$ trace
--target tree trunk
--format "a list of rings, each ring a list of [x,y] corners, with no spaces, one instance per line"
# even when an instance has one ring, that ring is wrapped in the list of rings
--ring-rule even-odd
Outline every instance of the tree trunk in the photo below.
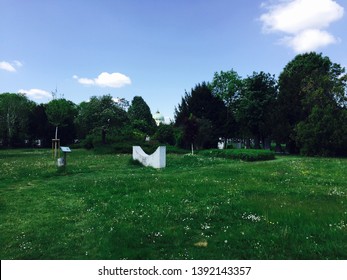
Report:
[[[58,150],[59,147],[58,146],[57,138],[58,134],[58,126],[56,126],[55,135],[55,139],[56,141],[54,143],[54,158],[57,158]]]
[[[250,140],[248,137],[245,141],[245,147],[246,149],[250,149]]]
[[[260,149],[260,139],[257,135],[254,140],[255,142],[255,149]]]
[[[267,150],[271,150],[271,142],[270,138],[264,138],[263,144],[263,148]]]
[[[12,132],[11,127],[10,115],[8,111],[7,113],[6,120],[7,124],[8,136],[7,135],[8,141],[8,147],[12,146],[11,145],[12,135],[11,136]]]
[[[280,143],[278,142],[276,142],[275,151],[277,153],[282,153],[282,148]]]
[[[106,130],[103,126],[102,131],[102,144],[106,144]]]

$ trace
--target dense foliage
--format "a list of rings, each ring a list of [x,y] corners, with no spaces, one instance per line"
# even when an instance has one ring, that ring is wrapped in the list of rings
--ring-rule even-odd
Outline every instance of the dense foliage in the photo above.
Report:
[[[347,76],[344,68],[337,64],[331,62],[329,58],[315,53],[309,53],[296,56],[284,69],[279,78],[278,114],[282,124],[277,127],[279,133],[287,143],[290,152],[300,152],[306,154],[313,155],[317,154],[324,155],[328,155],[347,154],[346,129],[347,124],[345,120],[347,100],[346,91]]]
[[[135,96],[130,105],[124,98],[116,100],[109,95],[91,97],[89,101],[77,105],[65,99],[54,99],[47,104],[35,104],[22,94],[6,93],[0,94],[0,147],[8,147],[31,146],[38,143],[44,146],[49,146],[52,138],[58,137],[64,145],[80,140],[83,146],[90,148],[111,145],[119,147],[128,147],[135,143],[142,144],[149,139],[165,144],[187,149],[197,149],[216,148],[218,142],[228,143],[232,140],[247,148],[269,149],[272,142],[276,143],[276,151],[283,151],[283,145],[288,153],[299,153],[307,155],[342,156],[347,155],[347,77],[345,69],[321,54],[312,52],[298,55],[286,65],[277,80],[273,75],[263,72],[256,72],[245,78],[241,78],[235,70],[215,72],[211,83],[202,82],[184,94],[181,101],[175,109],[175,122],[171,124],[163,124],[156,126],[149,107],[141,96]]]
[[[0,141],[3,146],[19,146],[22,140],[29,137],[30,131],[28,130],[29,124],[29,117],[31,112],[35,106],[33,102],[29,101],[24,95],[18,94],[4,93],[0,95]]]
[[[180,145],[188,149],[192,144],[198,148],[207,148],[216,147],[219,135],[224,135],[224,131],[223,131],[226,114],[226,108],[222,100],[213,94],[205,82],[195,86],[190,93],[186,92],[181,102],[178,106],[175,111],[176,126],[181,128],[183,133]]]
[[[128,115],[132,125],[133,129],[145,135],[153,135],[155,131],[156,125],[156,124],[153,118],[149,107],[142,97],[138,96],[135,96],[132,101],[130,106],[128,110]]]

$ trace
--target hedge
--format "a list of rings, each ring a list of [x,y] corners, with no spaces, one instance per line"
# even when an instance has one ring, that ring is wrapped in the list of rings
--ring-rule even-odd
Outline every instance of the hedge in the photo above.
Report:
[[[199,151],[199,154],[202,155],[211,157],[215,157],[231,159],[237,159],[245,161],[258,161],[271,160],[275,159],[275,153],[271,151],[267,150],[244,149],[212,149],[210,150],[205,150]]]

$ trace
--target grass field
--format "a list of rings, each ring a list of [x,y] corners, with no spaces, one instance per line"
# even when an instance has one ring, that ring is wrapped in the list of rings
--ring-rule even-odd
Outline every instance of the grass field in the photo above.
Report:
[[[203,156],[167,155],[167,168],[160,170],[146,168],[132,163],[130,155],[96,155],[92,151],[74,150],[68,157],[66,170],[57,170],[49,150],[1,150],[0,158],[0,259],[307,259],[347,259],[347,159],[309,158],[289,156],[277,156],[275,160],[259,162],[248,162]]]

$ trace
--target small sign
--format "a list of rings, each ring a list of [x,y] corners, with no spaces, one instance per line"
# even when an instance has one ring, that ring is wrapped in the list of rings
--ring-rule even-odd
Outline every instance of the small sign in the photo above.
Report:
[[[61,147],[62,152],[67,153],[67,152],[71,152],[71,149],[68,147],[61,146],[60,149]]]

